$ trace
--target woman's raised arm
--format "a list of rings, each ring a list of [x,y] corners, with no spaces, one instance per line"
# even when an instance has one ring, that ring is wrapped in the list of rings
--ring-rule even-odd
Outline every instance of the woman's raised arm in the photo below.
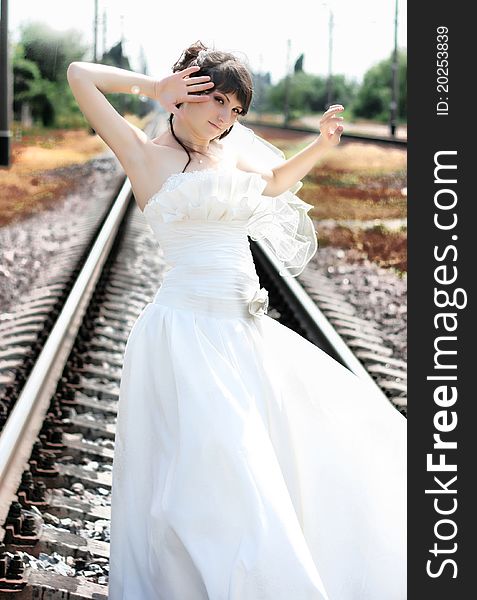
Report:
[[[103,94],[110,93],[129,93],[140,94],[158,100],[165,108],[174,110],[173,101],[179,99],[196,102],[209,101],[209,96],[189,96],[189,92],[200,91],[213,85],[208,76],[197,77],[192,80],[186,78],[199,67],[193,67],[159,80],[147,75],[107,65],[76,61],[70,64],[67,70],[67,79],[80,108],[89,123],[116,155],[125,169],[144,160],[143,151],[149,138],[142,130],[130,123],[119,114]]]
[[[320,136],[298,153],[267,173],[264,177],[268,182],[266,187],[263,192],[264,195],[275,197],[283,193],[291,188],[299,181],[313,168],[317,161],[321,158],[334,146],[339,144],[341,135],[343,131],[343,126],[338,123],[344,119],[336,115],[345,109],[342,105],[332,105],[323,115],[320,121]]]
[[[71,89],[83,114],[92,127],[117,156],[124,168],[141,158],[141,149],[148,139],[146,134],[140,129],[123,118],[105,97],[104,93],[134,93],[138,87],[143,95],[154,97],[154,88],[156,80],[146,75],[111,66],[94,63],[82,62],[72,62],[67,69],[67,78]]]

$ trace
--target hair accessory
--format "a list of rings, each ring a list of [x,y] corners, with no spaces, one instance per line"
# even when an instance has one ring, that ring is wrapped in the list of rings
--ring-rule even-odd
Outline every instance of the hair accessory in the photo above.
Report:
[[[206,49],[201,49],[198,54],[197,59],[198,64],[200,64],[200,65],[204,62],[207,55],[209,51]]]

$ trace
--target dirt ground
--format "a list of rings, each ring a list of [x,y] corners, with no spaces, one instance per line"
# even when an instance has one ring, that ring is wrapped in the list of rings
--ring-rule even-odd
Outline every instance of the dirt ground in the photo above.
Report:
[[[349,255],[352,260],[361,261],[367,258],[382,267],[394,269],[399,274],[407,272],[407,154],[405,150],[358,142],[349,142],[333,149],[323,158],[317,164],[303,180],[304,185],[298,194],[303,200],[313,206],[309,213],[316,223],[316,229],[321,246],[330,246],[353,250]],[[257,133],[283,150],[287,158],[303,148],[313,140],[314,136],[305,137],[295,132],[278,133],[255,129]],[[395,221],[403,223],[396,229]]]
[[[56,130],[23,135],[21,140],[13,139],[11,151],[11,167],[0,169],[0,227],[22,217],[42,210],[65,196],[68,192],[72,191],[77,183],[74,173],[67,179],[55,170],[61,167],[76,164],[82,164],[108,148],[98,135],[89,135],[86,130]],[[81,178],[82,174],[78,169],[77,178]]]

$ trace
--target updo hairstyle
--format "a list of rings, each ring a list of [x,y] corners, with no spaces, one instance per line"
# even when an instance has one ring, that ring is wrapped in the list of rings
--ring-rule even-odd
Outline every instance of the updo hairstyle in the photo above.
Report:
[[[215,86],[207,90],[191,93],[195,95],[207,94],[215,91],[219,91],[225,94],[230,93],[235,93],[243,108],[241,116],[247,114],[252,100],[253,90],[252,78],[248,69],[242,61],[232,53],[215,50],[207,48],[201,41],[197,41],[186,49],[172,67],[173,72],[181,71],[191,66],[200,65],[201,69],[191,74],[190,78],[209,75]],[[176,141],[183,147],[188,156],[188,161],[182,172],[184,172],[191,160],[190,152],[196,152],[179,140],[175,134],[173,127],[173,114],[171,113],[168,120],[171,132]],[[221,139],[228,135],[232,129],[232,126],[214,139]],[[182,106],[178,103],[177,107]]]

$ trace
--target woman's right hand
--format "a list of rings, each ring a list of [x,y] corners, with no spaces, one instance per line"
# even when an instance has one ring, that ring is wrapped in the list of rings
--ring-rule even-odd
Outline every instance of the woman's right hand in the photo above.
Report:
[[[177,116],[180,114],[176,105],[185,102],[207,102],[211,98],[207,95],[194,95],[190,92],[198,92],[212,88],[215,84],[211,81],[209,75],[194,77],[190,77],[191,74],[201,69],[196,65],[177,72],[160,80],[156,81],[154,87],[155,97],[167,111]]]

